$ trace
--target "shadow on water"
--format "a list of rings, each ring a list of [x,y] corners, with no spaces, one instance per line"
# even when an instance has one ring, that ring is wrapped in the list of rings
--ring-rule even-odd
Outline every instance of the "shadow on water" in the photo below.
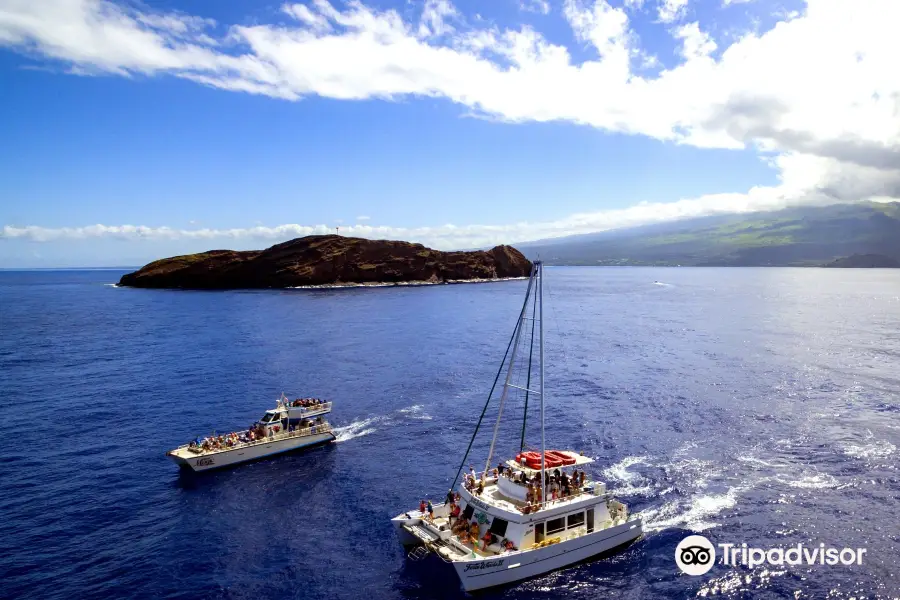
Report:
[[[628,577],[630,571],[636,570],[634,557],[630,556],[632,549],[639,550],[647,539],[642,536],[601,553],[543,574],[506,584],[469,592],[464,592],[451,564],[445,562],[432,552],[423,561],[405,560],[399,572],[402,577],[409,579],[411,584],[421,586],[401,589],[404,597],[412,599],[425,598],[439,598],[443,599],[472,597],[479,598],[504,597],[515,590],[515,597],[522,597],[522,588],[537,585],[549,578],[555,578],[568,571],[581,567],[590,569],[593,576],[600,578],[614,576]]]

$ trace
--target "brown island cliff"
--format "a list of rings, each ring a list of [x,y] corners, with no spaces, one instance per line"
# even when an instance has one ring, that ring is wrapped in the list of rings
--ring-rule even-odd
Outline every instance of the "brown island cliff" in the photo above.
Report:
[[[260,251],[217,250],[157,260],[121,278],[119,286],[150,288],[215,289],[277,288],[337,284],[393,284],[419,282],[438,283],[470,280],[524,277],[530,275],[531,263],[515,248],[502,245],[486,251],[441,252],[408,242],[364,239],[334,235],[316,235],[294,239]]]

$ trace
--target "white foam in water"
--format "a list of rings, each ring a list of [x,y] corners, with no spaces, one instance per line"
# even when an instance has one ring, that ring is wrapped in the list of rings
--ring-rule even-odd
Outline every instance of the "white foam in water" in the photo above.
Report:
[[[369,426],[384,418],[374,417],[372,418],[356,421],[346,426],[333,428],[336,438],[335,442],[343,442],[375,432],[376,428]]]
[[[739,461],[750,463],[755,465],[759,465],[763,467],[775,468],[778,466],[773,463],[768,462],[761,459],[757,457],[750,455],[743,455],[738,457]]]
[[[837,480],[832,475],[819,473],[815,475],[807,475],[798,480],[783,482],[792,487],[806,489],[825,489],[834,488],[838,486]]]
[[[628,468],[637,464],[649,464],[646,457],[640,456],[629,456],[614,464],[604,469],[603,473],[608,483],[613,482],[620,482],[622,485],[615,487],[615,494],[619,496],[649,496],[653,494],[654,488],[645,477],[638,473],[628,471]]]
[[[878,458],[886,458],[896,452],[896,446],[893,444],[884,440],[881,440],[862,445],[849,445],[845,446],[844,451],[847,455],[857,458],[869,459]]]
[[[423,420],[430,420],[433,418],[429,415],[423,412],[423,405],[413,405],[413,406],[402,409],[401,408],[398,412],[410,418],[418,419]]]
[[[355,421],[345,426],[333,428],[337,442],[343,442],[370,434],[378,430],[376,425],[387,424],[395,421],[398,415],[403,418],[422,420],[430,420],[433,418],[424,412],[422,405],[414,405],[397,411],[395,416],[388,415],[372,417]]]
[[[119,287],[117,283],[107,283],[102,285],[115,288],[117,288]]]
[[[866,443],[859,445],[853,444],[849,444],[844,447],[844,453],[855,458],[870,459],[876,459],[885,458],[893,454],[896,450],[896,446],[885,440],[875,440],[874,435],[871,430],[867,430],[866,435]]]
[[[644,523],[644,530],[650,532],[676,527],[681,527],[698,532],[718,526],[718,524],[707,520],[736,505],[738,495],[746,488],[740,487],[734,487],[722,494],[711,494],[693,497],[688,500],[678,500],[667,503],[657,509],[652,508],[641,511],[640,515]]]
[[[620,481],[627,483],[632,482],[638,479],[644,479],[641,475],[637,473],[630,472],[626,469],[636,464],[648,464],[646,456],[629,456],[614,464],[606,468],[603,472],[608,479]]]

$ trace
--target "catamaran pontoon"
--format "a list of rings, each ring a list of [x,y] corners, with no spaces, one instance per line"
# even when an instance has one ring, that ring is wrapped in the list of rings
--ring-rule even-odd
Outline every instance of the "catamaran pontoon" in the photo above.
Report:
[[[453,566],[465,590],[470,591],[513,582],[561,568],[631,543],[642,535],[642,524],[639,518],[629,514],[627,507],[610,496],[602,482],[588,480],[582,469],[594,461],[576,452],[546,450],[544,416],[543,265],[538,260],[533,267],[521,313],[495,382],[496,387],[504,365],[508,365],[485,469],[481,474],[469,473],[455,495],[451,489],[446,503],[403,513],[391,520],[403,546],[413,547],[409,554],[410,559],[421,559],[433,552]],[[517,456],[489,472],[504,406],[512,389],[524,393],[524,414],[527,418],[529,397],[536,394],[540,400],[540,451],[525,452],[525,420]],[[529,330],[526,321],[530,322],[531,342],[528,359],[528,377],[524,387],[511,383],[521,337]],[[534,343],[535,322],[539,323],[539,385],[537,390],[531,390],[531,366]],[[458,480],[486,411],[486,406],[453,483]],[[530,302],[532,309],[530,318],[525,315]]]
[[[267,410],[261,419],[247,430],[199,439],[167,452],[167,456],[182,467],[198,472],[232,465],[272,455],[330,442],[336,439],[329,423],[321,417],[331,411],[332,403],[310,398],[291,401],[282,394],[275,409]]]

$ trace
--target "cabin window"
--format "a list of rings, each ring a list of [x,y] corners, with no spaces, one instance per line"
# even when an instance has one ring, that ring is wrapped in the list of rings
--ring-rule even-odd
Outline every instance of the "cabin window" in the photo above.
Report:
[[[544,538],[544,523],[535,523],[534,539],[535,543],[543,542]]]
[[[505,520],[498,518],[494,518],[491,524],[489,531],[498,537],[504,537],[506,533],[508,522]]]
[[[594,523],[595,519],[594,514],[594,509],[587,509],[587,533],[590,533],[594,531]]]
[[[567,528],[572,529],[580,526],[584,524],[585,518],[584,512],[579,512],[577,513],[568,515],[567,520]]]
[[[565,517],[561,517],[559,518],[546,521],[546,532],[548,535],[559,532],[565,530]]]
[[[471,519],[474,512],[474,508],[473,505],[467,505],[462,514],[463,519],[466,521],[472,520]]]

